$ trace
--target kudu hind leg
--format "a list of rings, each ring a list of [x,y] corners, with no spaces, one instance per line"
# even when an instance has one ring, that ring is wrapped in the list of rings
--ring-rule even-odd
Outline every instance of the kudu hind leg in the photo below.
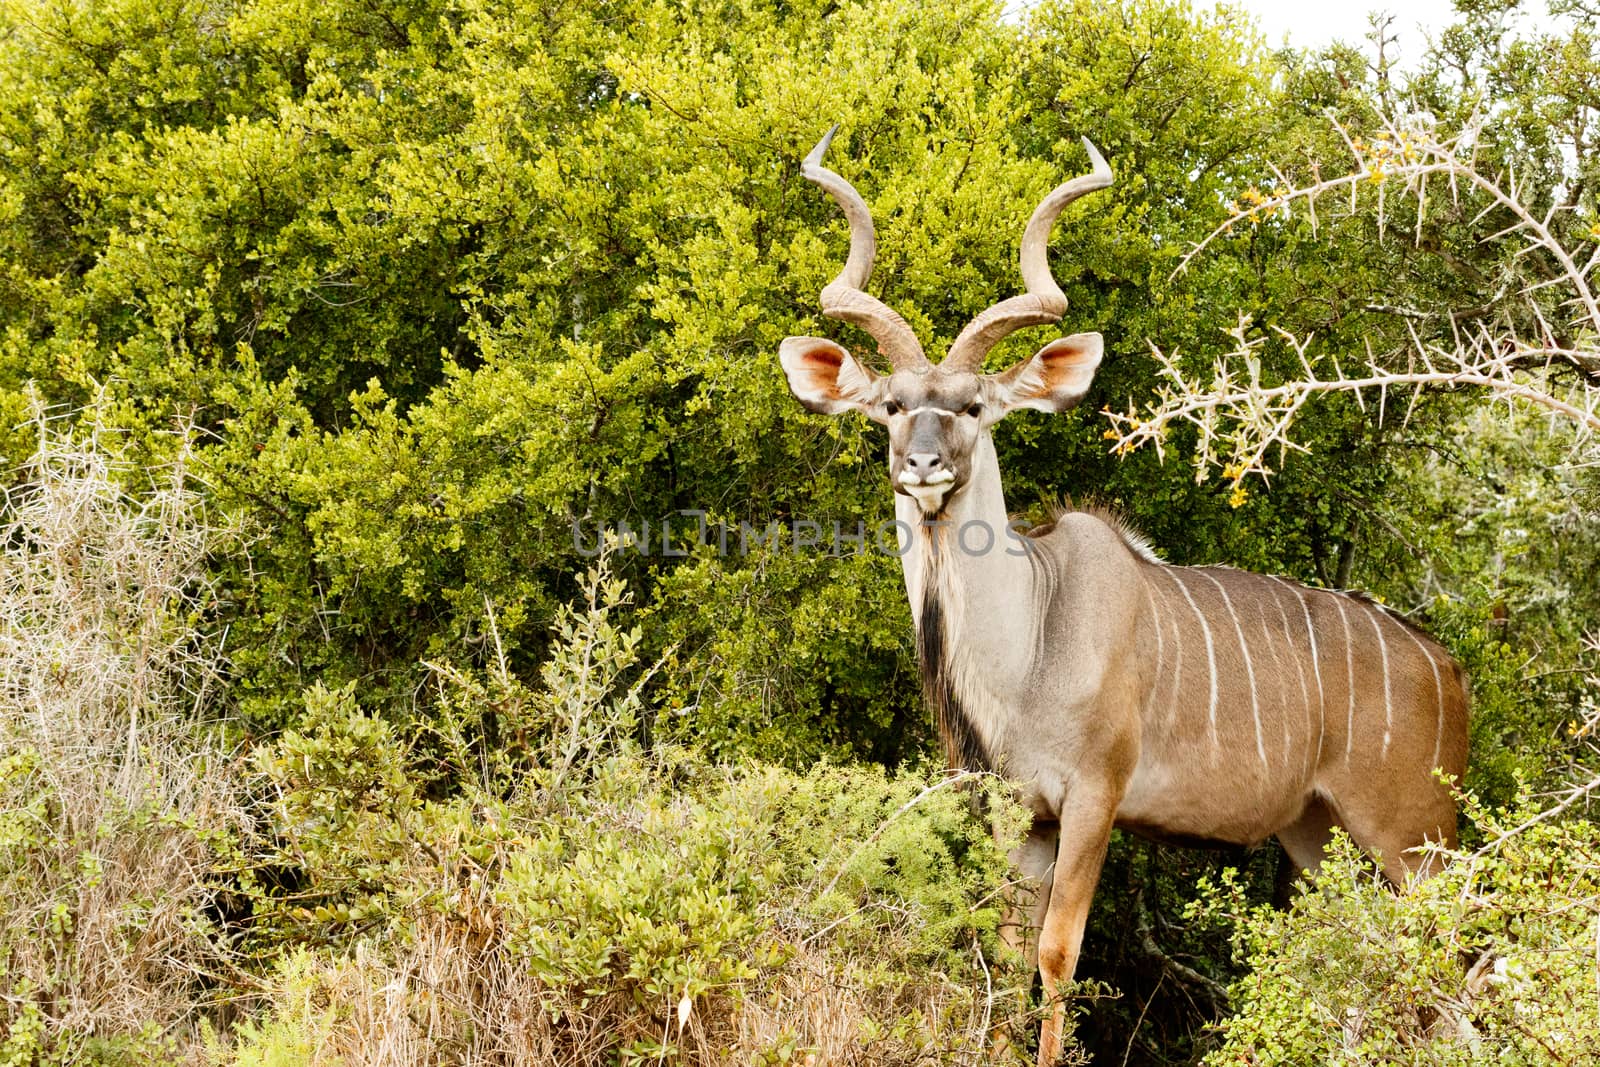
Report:
[[[1039,1067],[1054,1067],[1060,1058],[1067,1006],[1059,997],[1060,987],[1073,978],[1080,952],[1090,906],[1106,855],[1116,803],[1102,803],[1093,798],[1073,796],[1069,802],[1074,811],[1062,816],[1057,857],[1039,941],[1039,968],[1048,1010],[1041,1030],[1038,1061]]]
[[[1431,876],[1443,862],[1437,854],[1418,849],[1430,841],[1450,849],[1457,845],[1456,825],[1457,811],[1454,799],[1445,787],[1436,784],[1423,802],[1397,810],[1362,797],[1345,799],[1335,795],[1338,823],[1346,828],[1356,843],[1377,856],[1385,877],[1397,888],[1403,888],[1410,882]]]
[[[1332,840],[1332,828],[1336,825],[1333,813],[1327,804],[1319,798],[1313,797],[1297,820],[1277,832],[1276,836],[1288,855],[1296,874],[1315,878],[1325,857],[1325,849]]]

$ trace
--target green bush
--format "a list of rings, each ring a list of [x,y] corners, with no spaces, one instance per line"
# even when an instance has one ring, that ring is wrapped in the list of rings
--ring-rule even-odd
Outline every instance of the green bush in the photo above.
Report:
[[[1600,826],[1587,820],[1543,821],[1511,833],[1516,819],[1533,819],[1537,809],[1526,802],[1501,814],[1474,812],[1485,847],[1456,859],[1440,875],[1398,894],[1378,878],[1369,859],[1343,837],[1336,854],[1313,886],[1284,911],[1243,905],[1238,886],[1227,878],[1212,886],[1197,912],[1233,923],[1235,943],[1249,971],[1231,990],[1234,1013],[1220,1021],[1223,1043],[1203,1061],[1211,1067],[1240,1064],[1335,1065],[1402,1063],[1438,1065],[1595,1063],[1594,1033],[1600,1005],[1595,983],[1596,907],[1600,894]]]
[[[998,945],[995,887],[1005,881],[1006,859],[963,788],[923,775],[824,766],[802,776],[775,767],[730,771],[667,759],[613,765],[632,785],[603,802],[551,811],[527,795],[492,809],[435,809],[407,866],[392,868],[382,904],[321,909],[346,935],[293,963],[275,981],[269,1020],[239,1030],[235,1063],[269,1062],[272,1048],[313,1048],[307,1062],[321,1062],[400,1030],[427,1058],[452,1048],[470,1048],[469,1062],[500,1056],[574,1065],[643,1061],[707,1063],[799,1062],[810,1053],[829,1063],[894,1064],[944,1060],[989,1040],[984,1020],[1027,1032],[1026,976]],[[311,868],[296,895],[352,888],[339,881],[325,888]],[[433,997],[452,1005],[450,1017],[416,1022]],[[833,995],[811,1003],[803,992],[821,981]],[[369,1003],[382,990],[394,1001],[378,1011]],[[990,806],[1003,811],[1004,796],[988,788]]]
[[[822,765],[802,775],[773,766],[723,767],[667,746],[646,755],[633,740],[639,704],[638,634],[610,621],[626,592],[608,573],[609,554],[583,578],[584,601],[560,617],[542,689],[530,693],[507,674],[443,671],[441,705],[453,711],[440,735],[409,742],[359,706],[352,691],[309,691],[301,728],[287,732],[257,762],[276,799],[247,869],[260,951],[289,942],[315,951],[282,958],[268,1021],[239,1029],[237,1063],[268,1062],[292,1048],[319,1062],[378,1039],[376,1028],[402,1031],[429,1057],[448,1049],[575,1065],[621,1061],[782,1062],[815,1053],[829,1062],[896,1063],[953,1054],[989,1039],[985,1025],[1027,1018],[1015,993],[979,997],[979,976],[1017,973],[997,942],[998,886],[1006,880],[1005,844],[1019,836],[1022,817],[992,778]],[[503,732],[525,726],[540,740],[517,761],[478,760],[486,719]],[[463,760],[445,774],[460,792],[431,798],[415,771],[428,758]],[[797,991],[822,975],[841,992],[809,1008]],[[455,1014],[416,1023],[422,1001],[449,995]],[[437,981],[446,993],[422,981],[425,969],[462,967]],[[397,990],[396,1003],[374,1010],[377,990]]]

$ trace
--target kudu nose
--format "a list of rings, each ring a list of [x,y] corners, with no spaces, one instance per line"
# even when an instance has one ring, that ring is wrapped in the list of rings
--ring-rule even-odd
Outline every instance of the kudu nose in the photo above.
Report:
[[[930,476],[944,469],[942,457],[936,453],[911,453],[906,456],[905,471],[924,481],[928,480]]]

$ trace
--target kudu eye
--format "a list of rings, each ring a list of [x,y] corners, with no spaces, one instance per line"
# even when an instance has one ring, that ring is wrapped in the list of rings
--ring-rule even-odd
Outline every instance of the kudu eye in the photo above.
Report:
[[[885,402],[885,413],[889,416],[897,415],[900,411],[899,405],[892,401]]]
[[[980,404],[974,403],[966,409],[965,414],[972,417],[978,417],[981,413],[982,409]]]

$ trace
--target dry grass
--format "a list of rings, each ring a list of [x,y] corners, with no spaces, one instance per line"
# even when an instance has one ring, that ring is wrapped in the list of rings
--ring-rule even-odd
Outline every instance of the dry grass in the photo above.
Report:
[[[218,953],[206,915],[213,858],[205,833],[234,817],[236,796],[226,757],[200,724],[216,691],[221,659],[218,640],[202,628],[211,600],[202,561],[214,538],[190,475],[186,434],[149,491],[130,495],[103,429],[36,415],[38,449],[0,507],[0,763],[0,961],[0,1028],[7,1051],[71,1061],[88,1045],[124,1049],[129,1058],[172,1054],[193,1030]]]
[[[835,954],[806,951],[770,981],[764,997],[749,999],[731,1021],[736,1040],[733,1052],[716,1062],[727,1067],[753,1062],[758,1052],[783,1046],[786,1041],[805,1051],[797,1062],[845,1067],[877,1067],[882,1064],[1005,1062],[983,1054],[992,1039],[986,1020],[994,1022],[985,991],[929,973],[921,983],[887,982],[870,960],[841,959]],[[926,1045],[883,1031],[883,1020],[913,1017],[924,1020]]]
[[[614,1063],[617,1034],[612,1025],[630,1013],[611,1010],[612,993],[598,997],[584,1011],[556,1016],[551,1011],[562,999],[546,991],[500,940],[498,927],[425,910],[415,917],[412,942],[397,953],[365,941],[339,957],[300,955],[289,958],[273,992],[270,1017],[275,1024],[253,1034],[247,1029],[240,1063],[300,1062],[310,1067],[406,1067],[437,1062],[476,1067],[483,1065],[554,1064],[582,1067]]]

